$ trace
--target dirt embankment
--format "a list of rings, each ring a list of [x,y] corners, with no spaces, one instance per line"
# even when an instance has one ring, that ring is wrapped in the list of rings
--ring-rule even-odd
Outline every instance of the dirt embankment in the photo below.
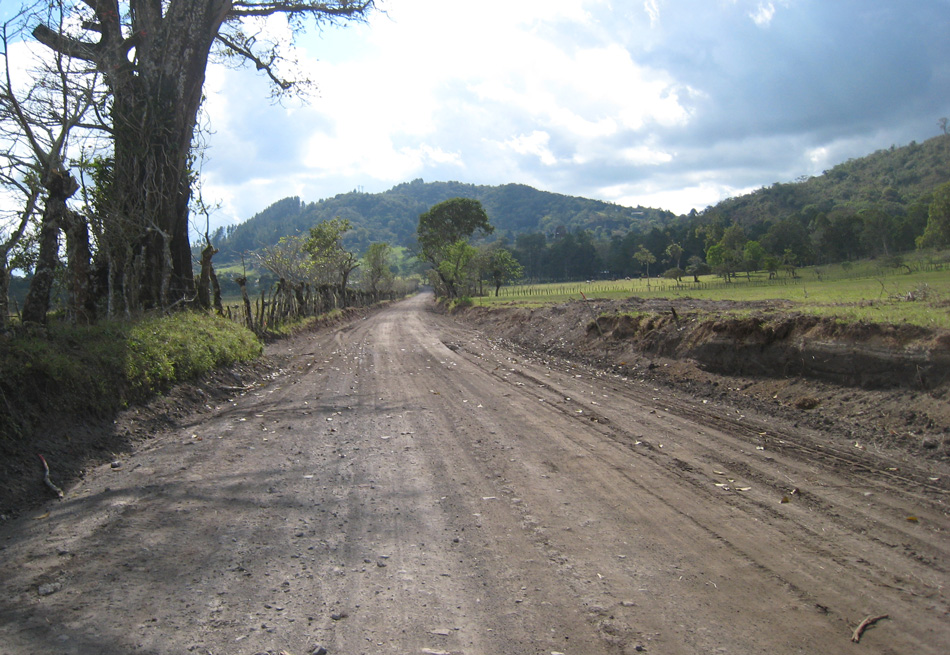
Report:
[[[950,332],[909,325],[843,324],[832,319],[794,313],[781,301],[751,302],[644,299],[633,298],[621,301],[574,301],[550,307],[530,309],[512,307],[466,309],[465,319],[494,334],[528,348],[611,367],[614,371],[687,387],[710,398],[730,396],[730,400],[774,412],[779,411],[817,427],[839,427],[845,434],[881,447],[892,447],[931,458],[950,459]],[[749,315],[736,318],[736,309]]]
[[[832,319],[800,314],[772,316],[756,315],[743,318],[703,319],[692,313],[680,316],[672,306],[666,314],[622,314],[601,316],[587,326],[587,338],[596,336],[608,341],[630,341],[645,353],[695,361],[705,369],[727,375],[750,375],[774,377],[802,376],[866,389],[906,388],[935,389],[950,381],[950,333],[936,332],[912,325],[842,324]]]
[[[166,429],[189,416],[210,413],[213,406],[237,392],[244,392],[267,383],[284,372],[285,359],[273,355],[214,371],[192,382],[179,385],[144,404],[133,406],[115,416],[101,416],[54,413],[22,434],[0,437],[0,523],[42,502],[51,494],[40,482],[43,472],[40,454],[48,461],[56,484],[65,487],[82,478],[89,467],[116,459],[120,453],[127,453],[159,431]],[[309,329],[327,328],[358,320],[389,305],[382,303],[374,308],[353,308],[314,321]],[[57,406],[57,398],[44,398],[49,406]]]

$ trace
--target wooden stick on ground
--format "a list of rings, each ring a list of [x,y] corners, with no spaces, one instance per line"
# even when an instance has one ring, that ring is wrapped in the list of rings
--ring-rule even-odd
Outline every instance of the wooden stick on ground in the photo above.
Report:
[[[877,617],[868,616],[856,627],[851,638],[851,642],[858,643],[864,630],[871,625],[880,620],[889,618],[887,614],[876,616]]]
[[[44,468],[44,483],[60,498],[64,497],[63,491],[59,488],[51,481],[50,477],[50,473],[48,465],[45,459],[42,455],[38,455],[38,456],[42,463]]]

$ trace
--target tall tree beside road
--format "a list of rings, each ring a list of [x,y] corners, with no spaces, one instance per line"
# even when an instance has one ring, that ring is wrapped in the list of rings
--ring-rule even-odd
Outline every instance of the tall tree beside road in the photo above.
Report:
[[[363,278],[364,282],[377,299],[379,294],[387,292],[391,289],[394,277],[391,267],[392,261],[392,248],[387,242],[373,242],[369,247],[364,256],[364,266]]]
[[[477,230],[487,235],[494,231],[487,214],[479,201],[467,198],[453,198],[437,204],[420,216],[417,231],[417,237],[420,249],[420,258],[431,264],[450,297],[458,297],[457,279],[453,276],[446,277],[446,272],[461,270],[458,255],[466,251],[457,245],[460,241],[466,244],[468,240]],[[450,264],[442,265],[449,259],[450,251],[454,255]]]
[[[133,244],[118,255],[114,273],[123,287],[137,289],[140,307],[163,307],[194,295],[188,221],[193,179],[193,144],[207,65],[214,52],[238,65],[247,62],[269,75],[277,94],[294,93],[305,80],[290,80],[283,75],[280,45],[263,37],[254,19],[283,14],[294,31],[301,32],[308,17],[321,24],[363,19],[372,8],[374,0],[48,0],[66,20],[56,25],[40,23],[32,34],[41,43],[67,58],[87,63],[102,75],[112,98],[107,111],[110,120],[114,163],[106,221],[110,231],[122,231],[119,241]]]
[[[360,260],[354,253],[347,250],[342,244],[343,235],[350,230],[351,226],[348,220],[336,218],[329,221],[322,221],[310,229],[309,236],[304,244],[305,250],[310,254],[315,270],[319,273],[320,277],[329,283],[338,285],[341,299],[346,305],[346,290],[350,274],[360,266]]]
[[[524,268],[515,258],[510,251],[502,248],[497,248],[492,250],[488,258],[486,272],[489,279],[495,287],[495,296],[497,297],[502,286],[520,279],[524,274]]]

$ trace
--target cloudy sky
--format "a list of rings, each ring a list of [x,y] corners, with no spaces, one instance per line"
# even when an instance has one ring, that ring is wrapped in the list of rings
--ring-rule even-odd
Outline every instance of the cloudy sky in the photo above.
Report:
[[[937,118],[950,115],[950,0],[479,0],[379,0],[385,12],[374,15],[368,24],[310,32],[298,41],[304,65],[320,88],[309,103],[270,104],[266,80],[252,71],[231,71],[216,67],[208,75],[206,110],[212,133],[204,175],[204,200],[222,203],[214,219],[219,224],[243,221],[280,198],[296,195],[309,202],[359,188],[374,193],[416,178],[484,184],[523,183],[545,190],[684,213],[768,184],[818,173],[849,158],[938,135]],[[268,26],[280,35],[279,22]]]

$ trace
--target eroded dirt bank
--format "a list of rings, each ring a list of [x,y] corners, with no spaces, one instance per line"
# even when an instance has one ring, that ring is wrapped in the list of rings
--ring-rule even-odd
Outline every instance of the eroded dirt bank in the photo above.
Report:
[[[539,309],[506,308],[465,310],[463,319],[492,334],[533,350],[581,360],[625,375],[680,387],[707,400],[724,400],[842,435],[860,448],[886,448],[917,457],[950,461],[950,333],[913,326],[841,325],[829,319],[789,313],[786,306],[776,301],[743,303],[631,298],[623,301],[577,301]],[[739,309],[752,313],[748,318],[715,318],[716,313]]]
[[[419,296],[352,323],[270,345],[267,356],[280,363],[278,375],[206,401],[202,412],[182,412],[109,463],[88,469],[83,479],[66,486],[66,496],[0,525],[0,652],[9,655],[32,653],[369,654],[598,654],[795,653],[941,654],[950,651],[949,469],[944,461],[862,443],[784,412],[785,402],[755,406],[737,378],[686,378],[661,359],[631,360],[606,369],[547,353],[530,351],[433,311],[431,297]],[[853,645],[850,638],[863,619],[885,615]],[[817,408],[799,414],[822,417],[825,395]]]

